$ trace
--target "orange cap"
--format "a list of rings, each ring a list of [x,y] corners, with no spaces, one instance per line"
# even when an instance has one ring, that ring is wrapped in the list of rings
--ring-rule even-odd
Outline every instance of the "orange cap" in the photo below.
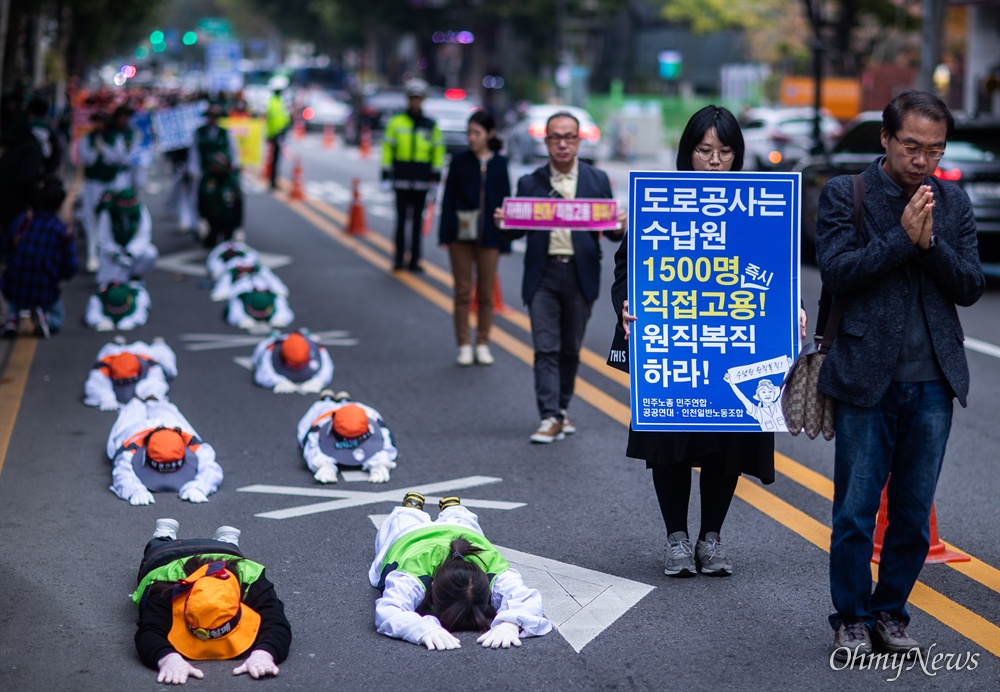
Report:
[[[159,463],[169,463],[179,461],[185,457],[186,444],[183,436],[178,430],[163,428],[150,433],[146,446],[146,453],[150,460]]]
[[[260,615],[241,602],[241,586],[238,577],[232,572],[223,568],[224,562],[216,562],[201,567],[175,586],[173,605],[173,623],[167,638],[177,651],[187,658],[197,660],[226,659],[236,657],[248,649],[256,639],[260,626]]]
[[[133,354],[129,352],[124,352],[109,358],[110,372],[111,379],[116,381],[134,379],[139,375],[141,369],[139,359]]]
[[[350,439],[359,437],[367,432],[369,428],[369,424],[367,415],[363,409],[356,404],[347,404],[338,409],[334,413],[332,427],[335,432],[342,437]]]
[[[308,364],[310,355],[310,348],[308,340],[299,333],[295,332],[286,337],[281,343],[280,348],[280,354],[282,359],[287,366],[295,371],[303,368]]]

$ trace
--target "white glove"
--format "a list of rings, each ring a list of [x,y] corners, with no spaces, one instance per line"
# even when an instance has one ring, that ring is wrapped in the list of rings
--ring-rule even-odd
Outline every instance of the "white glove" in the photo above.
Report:
[[[460,648],[461,644],[459,640],[444,628],[439,628],[426,633],[419,642],[429,650],[448,650]]]
[[[104,318],[99,320],[95,326],[95,330],[102,332],[110,331],[114,330],[115,325],[112,319]]]
[[[508,648],[512,645],[518,647],[522,645],[519,636],[519,628],[517,624],[508,622],[504,622],[495,626],[478,638],[476,643],[481,643],[484,648]]]
[[[194,487],[186,486],[181,488],[179,495],[180,499],[189,501],[193,503],[203,503],[208,502],[208,498],[206,494],[199,489]]]
[[[299,389],[297,385],[289,380],[285,379],[280,379],[275,385],[272,392],[280,394],[295,393],[299,391]]]
[[[380,465],[369,466],[369,483],[384,483],[389,481],[390,477],[390,467],[387,465]]]
[[[210,296],[210,300],[214,302],[220,302],[228,300],[229,295],[227,290],[213,290]]]
[[[100,402],[99,407],[100,411],[115,411],[119,409],[120,405],[118,401],[114,399],[104,400]]]
[[[328,465],[324,464],[315,472],[314,477],[316,480],[322,483],[337,483],[337,469],[336,465]]]
[[[242,329],[248,330],[253,328],[256,324],[256,321],[252,318],[248,316],[244,316],[239,319],[237,326]]]
[[[195,678],[201,679],[205,676],[202,671],[194,667],[178,653],[171,653],[158,660],[159,673],[157,677],[157,683],[166,684],[176,684],[181,685],[185,684],[189,675]]]
[[[233,670],[233,675],[239,675],[247,672],[253,679],[258,679],[267,675],[277,676],[279,672],[279,668],[274,662],[272,655],[268,652],[260,649],[254,649],[244,662]]]
[[[316,378],[314,378],[305,382],[299,386],[299,391],[304,394],[317,394],[323,389],[323,384],[321,380]]]
[[[152,494],[147,488],[142,488],[135,491],[128,499],[129,503],[134,506],[143,506],[156,503]]]

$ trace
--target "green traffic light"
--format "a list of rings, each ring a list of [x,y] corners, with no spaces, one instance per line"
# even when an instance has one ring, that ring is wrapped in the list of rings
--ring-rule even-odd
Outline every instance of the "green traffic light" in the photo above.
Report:
[[[189,31],[183,34],[182,43],[187,46],[193,45],[198,41],[198,36],[196,32],[192,31]]]
[[[149,49],[145,46],[139,46],[135,52],[136,58],[141,59],[147,58],[149,54]]]
[[[154,45],[161,44],[165,42],[165,36],[164,32],[159,30],[154,30],[150,35],[150,43]]]

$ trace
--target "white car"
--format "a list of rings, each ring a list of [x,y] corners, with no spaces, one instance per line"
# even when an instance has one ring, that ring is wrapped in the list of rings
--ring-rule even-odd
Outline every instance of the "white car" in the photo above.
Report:
[[[810,154],[813,144],[814,108],[754,108],[746,112],[742,118],[741,127],[746,147],[744,170],[790,170],[797,161]],[[821,110],[821,137],[827,152],[839,135],[841,128],[839,121]]]
[[[311,90],[299,95],[302,104],[301,115],[307,130],[320,130],[328,125],[342,131],[352,111],[348,104],[337,99],[327,92],[320,90]]]

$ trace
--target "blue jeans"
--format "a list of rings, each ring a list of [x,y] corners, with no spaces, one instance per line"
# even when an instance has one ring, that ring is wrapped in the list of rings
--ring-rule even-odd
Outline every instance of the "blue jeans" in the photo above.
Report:
[[[61,298],[51,305],[43,309],[50,331],[55,332],[61,331],[65,321],[65,309]],[[7,320],[16,320],[21,309],[31,309],[35,306],[23,306],[10,302],[8,306]]]
[[[878,612],[885,612],[906,623],[910,622],[905,603],[920,573],[929,548],[929,518],[951,424],[953,392],[945,381],[940,380],[924,382],[893,382],[879,403],[871,407],[860,407],[838,400],[835,419],[836,438],[832,532],[830,555],[830,587],[835,613],[828,618],[834,629],[843,621],[862,620],[871,628]],[[870,565],[873,551],[873,536],[881,492],[889,479],[887,495],[888,524],[882,545],[878,583],[872,593]]]

